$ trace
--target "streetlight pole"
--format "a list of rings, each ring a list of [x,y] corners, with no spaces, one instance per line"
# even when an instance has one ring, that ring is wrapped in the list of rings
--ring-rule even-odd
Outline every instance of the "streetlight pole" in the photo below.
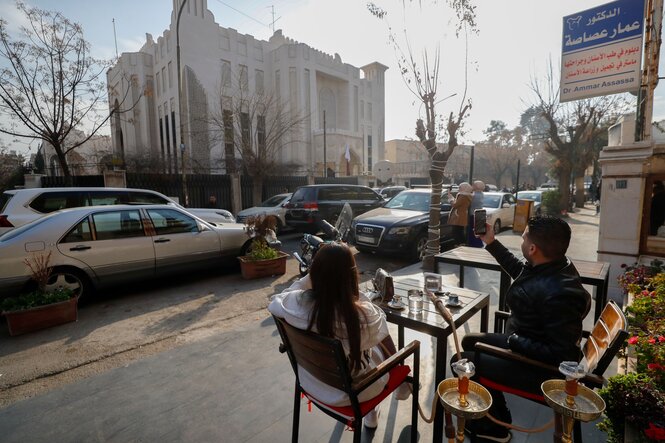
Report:
[[[181,68],[180,41],[179,36],[179,28],[181,15],[187,0],[183,0],[178,11],[176,25],[176,36],[177,58],[178,101],[179,115],[180,137],[181,163],[182,161],[182,188],[184,203],[186,207],[189,205],[189,198],[187,185],[186,164],[186,155],[187,155],[184,137],[183,108],[183,90]]]

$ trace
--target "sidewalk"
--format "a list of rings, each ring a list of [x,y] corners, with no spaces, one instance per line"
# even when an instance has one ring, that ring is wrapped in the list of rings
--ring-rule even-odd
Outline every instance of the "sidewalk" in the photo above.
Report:
[[[223,327],[208,337],[71,384],[43,395],[19,402],[0,410],[0,432],[3,442],[81,442],[172,441],[205,442],[220,441],[273,443],[290,440],[294,377],[287,357],[278,352],[279,338],[271,318],[262,310],[225,321]],[[390,399],[383,402],[378,430],[366,433],[362,441],[408,441],[410,434],[410,403]],[[353,434],[315,408],[309,413],[303,400],[301,409],[300,442],[350,442]],[[571,216],[574,233],[569,254],[575,258],[594,260],[597,240],[597,220],[589,209]],[[427,336],[407,331],[406,340],[421,340],[421,404],[428,415],[434,392],[432,342]],[[515,423],[527,427],[539,426],[551,420],[551,409],[507,395]],[[499,274],[491,271],[467,270],[465,276],[468,288],[490,292],[492,306],[496,309]],[[514,432],[513,442],[532,442],[551,441],[551,429],[540,434],[528,435]],[[584,442],[603,442],[607,438],[591,424],[583,424]],[[520,236],[507,230],[497,237],[512,249],[519,251]],[[422,443],[432,440],[431,426],[420,420],[418,429]],[[448,284],[457,284],[457,267],[442,270]],[[480,315],[476,316],[458,332],[478,331]],[[422,273],[419,264],[400,270],[400,273]],[[448,341],[449,355],[454,351],[451,337]]]

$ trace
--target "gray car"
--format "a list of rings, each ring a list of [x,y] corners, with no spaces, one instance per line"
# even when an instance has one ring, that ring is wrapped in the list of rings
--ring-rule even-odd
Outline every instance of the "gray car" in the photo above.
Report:
[[[27,290],[33,285],[29,269],[23,261],[32,254],[51,254],[50,264],[53,269],[47,288],[68,287],[83,296],[95,288],[218,266],[235,261],[235,257],[245,254],[251,242],[242,224],[228,223],[220,227],[214,226],[180,208],[166,205],[118,205],[66,209],[52,213],[8,232],[0,236],[0,295],[9,296]]]

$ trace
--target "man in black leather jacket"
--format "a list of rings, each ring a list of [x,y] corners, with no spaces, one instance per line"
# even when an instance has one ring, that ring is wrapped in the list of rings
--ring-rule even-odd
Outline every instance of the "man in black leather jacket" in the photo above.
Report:
[[[487,249],[513,280],[506,294],[506,301],[511,313],[507,323],[505,334],[488,333],[467,334],[462,341],[463,357],[474,361],[474,345],[479,341],[511,350],[533,359],[557,366],[563,361],[579,361],[581,354],[582,323],[590,308],[591,297],[581,284],[578,272],[572,263],[565,255],[570,241],[571,233],[569,225],[559,218],[547,216],[529,219],[521,247],[526,263],[517,258],[495,238],[491,227],[487,224],[487,234],[481,237]],[[493,397],[493,404],[489,414],[510,424],[511,416],[502,392],[491,387],[493,383],[541,395],[540,384],[545,380],[551,378],[551,374],[527,371],[519,364],[480,353],[476,366],[476,380],[486,385]],[[510,441],[510,435],[507,430],[490,422],[481,420],[470,424],[477,437],[492,441]]]

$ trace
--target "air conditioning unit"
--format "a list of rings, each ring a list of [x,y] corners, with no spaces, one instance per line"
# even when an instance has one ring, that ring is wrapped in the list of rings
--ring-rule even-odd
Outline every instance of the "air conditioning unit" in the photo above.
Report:
[[[621,117],[617,123],[608,129],[608,146],[619,146],[631,144],[635,142],[635,114],[628,114]]]

